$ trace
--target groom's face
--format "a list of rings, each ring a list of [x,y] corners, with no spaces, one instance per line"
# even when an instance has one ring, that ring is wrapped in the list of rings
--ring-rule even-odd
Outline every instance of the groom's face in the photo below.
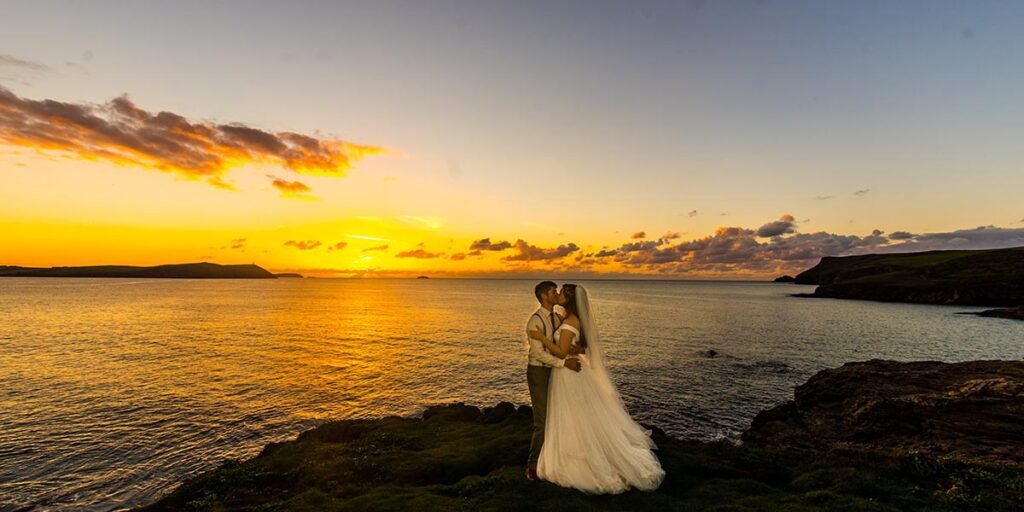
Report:
[[[560,304],[560,299],[559,295],[560,295],[557,287],[553,287],[546,292],[546,297],[547,301],[551,304]]]

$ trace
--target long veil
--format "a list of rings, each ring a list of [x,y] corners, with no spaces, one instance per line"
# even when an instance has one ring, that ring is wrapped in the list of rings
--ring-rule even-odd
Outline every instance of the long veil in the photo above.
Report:
[[[624,425],[628,425],[634,434],[643,434],[645,443],[654,449],[654,443],[649,439],[650,431],[645,429],[633,420],[627,411],[624,403],[606,367],[602,341],[590,308],[588,293],[584,287],[577,285],[575,292],[575,299],[583,337],[586,341],[586,353],[582,357],[588,362],[596,383],[606,402],[608,412]]]

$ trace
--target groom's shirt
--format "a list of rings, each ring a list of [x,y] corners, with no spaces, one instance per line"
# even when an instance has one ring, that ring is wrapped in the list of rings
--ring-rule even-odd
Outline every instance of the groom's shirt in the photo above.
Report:
[[[527,340],[529,345],[528,364],[534,366],[563,367],[565,363],[564,359],[559,358],[548,352],[543,343],[530,337],[529,332],[541,327],[548,339],[558,343],[553,338],[553,334],[560,321],[558,316],[551,311],[547,310],[542,307],[539,307],[531,316],[527,324]]]

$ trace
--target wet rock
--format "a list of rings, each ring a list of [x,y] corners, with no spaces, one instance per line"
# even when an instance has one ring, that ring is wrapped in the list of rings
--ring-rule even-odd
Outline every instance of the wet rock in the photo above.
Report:
[[[949,455],[971,462],[1024,465],[1024,436],[1020,427],[1024,421],[1024,361],[977,361],[957,363],[873,361],[848,363],[839,368],[823,370],[795,389],[794,400],[758,414],[742,437],[745,445],[776,450],[824,452],[830,450],[874,451],[894,455],[920,453],[938,456]]]

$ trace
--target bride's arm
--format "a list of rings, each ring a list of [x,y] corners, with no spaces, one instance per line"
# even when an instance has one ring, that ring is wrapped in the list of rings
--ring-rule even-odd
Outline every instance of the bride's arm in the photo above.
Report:
[[[558,344],[553,343],[540,329],[531,332],[531,336],[532,338],[542,342],[547,350],[553,355],[563,360],[569,353],[568,346],[571,341],[572,334],[562,331]],[[565,349],[561,349],[564,341]]]

